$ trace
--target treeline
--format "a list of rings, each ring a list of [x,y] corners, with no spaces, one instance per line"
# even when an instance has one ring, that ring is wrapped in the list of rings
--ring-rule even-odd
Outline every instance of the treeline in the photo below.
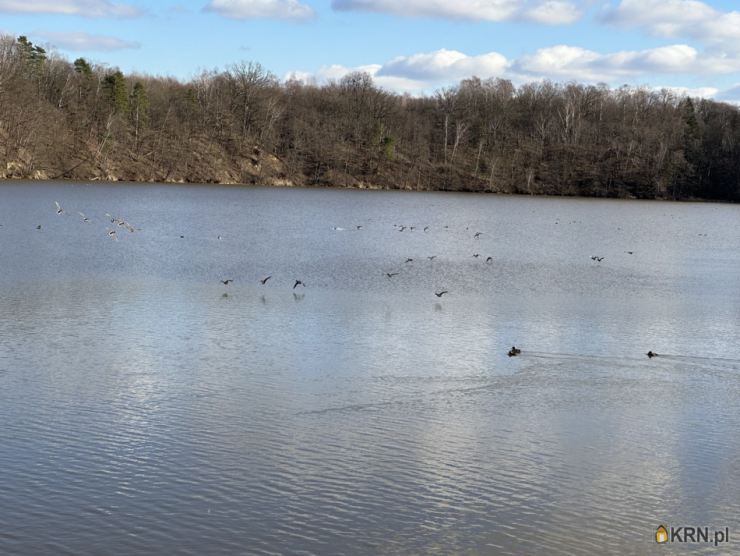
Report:
[[[471,78],[423,97],[396,94],[375,86],[370,75],[358,72],[320,86],[291,80],[283,83],[258,63],[245,62],[229,65],[223,70],[202,71],[188,81],[145,75],[123,75],[119,70],[80,58],[72,62],[21,37],[0,36],[0,177],[93,179],[390,188],[615,197],[740,200],[740,113],[737,107],[715,101],[682,97],[669,90],[539,82],[516,87],[508,80]]]

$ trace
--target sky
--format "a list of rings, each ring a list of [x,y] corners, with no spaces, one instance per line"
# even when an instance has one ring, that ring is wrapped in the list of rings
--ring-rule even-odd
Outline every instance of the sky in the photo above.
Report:
[[[225,69],[229,63],[257,61],[282,80],[294,78],[324,82],[357,70],[370,72],[378,86],[399,92],[424,95],[472,76],[509,78],[515,85],[546,79],[557,82],[604,83],[616,88],[624,85],[675,88],[679,93],[740,103],[740,4],[735,0],[217,0],[181,0],[150,2],[133,0],[0,0],[0,32],[26,36],[36,44],[52,46],[71,61],[79,57],[120,68],[124,73],[139,72],[187,80],[203,70]]]

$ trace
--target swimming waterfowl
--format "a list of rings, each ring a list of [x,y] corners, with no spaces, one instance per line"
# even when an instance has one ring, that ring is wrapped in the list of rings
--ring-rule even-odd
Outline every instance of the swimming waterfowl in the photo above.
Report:
[[[511,350],[508,352],[508,356],[511,357],[518,355],[521,353],[521,350],[516,348],[515,346],[512,346]]]
[[[412,258],[408,258],[405,262],[406,263],[413,262],[413,259]]]
[[[648,351],[646,355],[650,358],[657,356],[658,356],[658,354],[651,351]]]
[[[297,285],[304,285],[302,286],[306,287],[305,283],[304,283],[300,280],[296,280],[295,284],[294,284],[293,288],[294,290],[296,286],[297,288]]]

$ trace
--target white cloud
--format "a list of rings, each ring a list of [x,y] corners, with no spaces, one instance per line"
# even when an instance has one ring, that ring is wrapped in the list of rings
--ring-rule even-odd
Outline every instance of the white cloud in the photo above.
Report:
[[[332,8],[336,11],[355,11],[381,13],[410,17],[479,21],[529,21],[542,24],[563,25],[573,23],[583,15],[584,11],[576,2],[569,0],[396,0],[332,0]]]
[[[429,91],[445,84],[455,83],[475,75],[481,78],[497,77],[506,78],[518,83],[547,79],[558,81],[604,82],[616,85],[654,80],[662,75],[676,75],[726,74],[740,71],[740,56],[717,56],[711,53],[700,52],[691,46],[678,44],[640,51],[625,51],[604,54],[578,47],[563,45],[540,49],[533,54],[509,60],[497,51],[472,57],[457,51],[441,49],[437,51],[393,58],[385,63],[354,67],[337,65],[325,66],[314,73],[298,72],[289,75],[304,81],[314,79],[319,82],[329,79],[338,79],[352,71],[365,71],[373,75],[376,84],[391,89],[410,92]],[[694,96],[710,96],[718,91],[710,88],[698,88]]]
[[[477,56],[469,56],[457,51],[443,49],[427,54],[418,54],[407,57],[399,56],[384,64],[377,72],[378,77],[390,77],[410,79],[418,81],[457,81],[475,75],[484,77],[498,75],[506,71],[507,62],[505,57],[498,53],[494,52]]]
[[[31,36],[41,38],[51,43],[58,48],[71,51],[110,51],[126,49],[137,49],[141,47],[140,43],[133,41],[125,41],[114,37],[102,35],[94,35],[88,34],[82,31],[66,32],[45,31],[41,30],[32,33]]]
[[[701,87],[697,88],[679,87],[674,86],[672,87],[653,87],[654,90],[659,91],[665,89],[673,92],[677,97],[706,98],[715,98],[718,92],[718,89],[711,87]]]
[[[604,22],[621,27],[640,28],[655,36],[670,38],[690,38],[709,45],[735,50],[740,49],[738,42],[740,35],[740,11],[725,12],[716,9],[703,2],[696,0],[623,0],[616,8],[607,11],[602,18]]]
[[[21,14],[40,14],[71,15],[91,18],[110,17],[139,17],[143,11],[133,6],[121,3],[112,3],[107,0],[0,0],[0,13]]]
[[[313,18],[316,14],[312,8],[295,0],[212,0],[202,9],[206,12],[211,12],[230,19],[243,19],[262,18],[277,19],[296,22]]]

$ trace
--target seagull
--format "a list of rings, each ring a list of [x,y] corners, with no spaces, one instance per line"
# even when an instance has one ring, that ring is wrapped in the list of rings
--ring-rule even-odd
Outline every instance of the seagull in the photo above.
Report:
[[[79,213],[82,217],[84,222],[91,222],[91,220],[82,213],[80,211]]]
[[[413,262],[413,259],[412,258],[408,258],[405,262],[406,263]]]
[[[272,277],[270,276],[269,276],[264,279],[260,280],[263,285],[265,285],[267,281]]]
[[[113,230],[111,230],[106,227],[106,229],[108,232],[109,236],[118,241],[117,237],[116,236],[116,232]]]
[[[447,291],[442,291],[438,293],[436,291],[435,294],[438,298],[440,298],[446,293],[450,293]]]
[[[225,280],[221,280],[221,281],[224,285],[228,285],[229,283],[233,282],[233,279],[229,279]]]
[[[296,280],[295,285],[294,283],[293,289],[294,289],[299,285],[304,285],[302,286],[306,287],[305,283],[304,283],[300,280]]]
[[[475,239],[479,238],[482,234],[482,232],[477,232],[474,236]]]
[[[392,278],[394,276],[398,275],[398,273],[386,273],[388,277],[388,278]]]
[[[58,202],[55,201],[56,209],[57,214],[61,214],[63,211]]]
[[[646,355],[650,358],[657,356],[658,356],[658,354],[651,351],[648,351]]]

